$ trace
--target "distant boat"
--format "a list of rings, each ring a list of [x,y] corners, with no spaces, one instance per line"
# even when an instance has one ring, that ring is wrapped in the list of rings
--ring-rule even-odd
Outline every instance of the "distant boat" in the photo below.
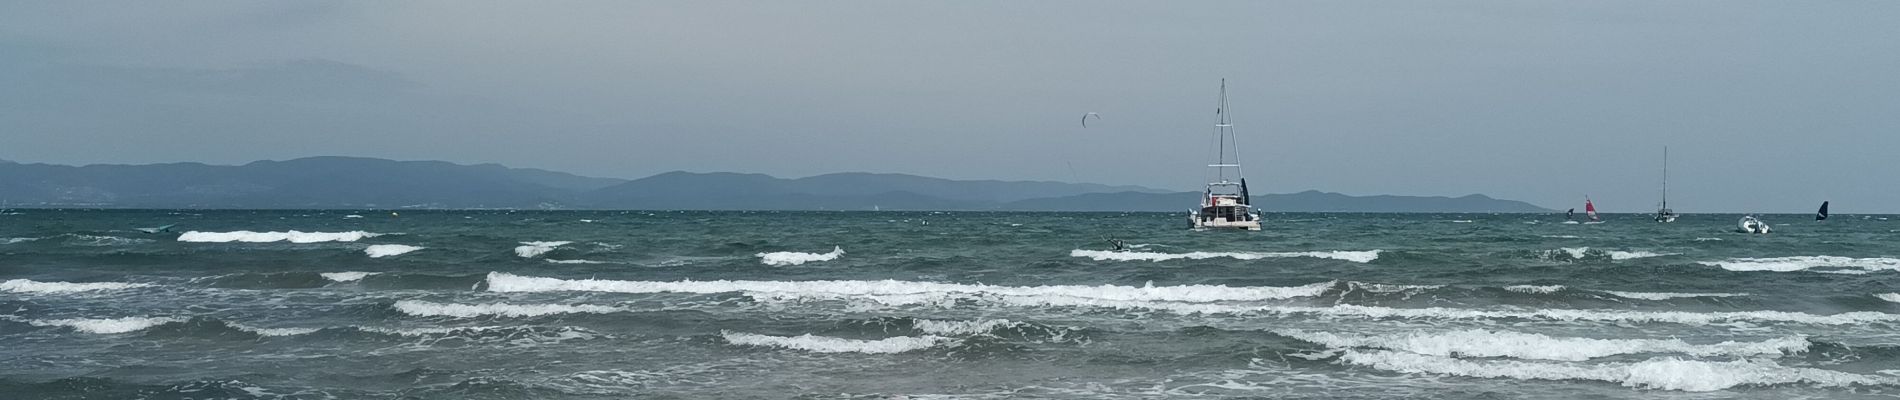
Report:
[[[1228,107],[1225,80],[1222,79],[1217,112],[1216,130],[1217,150],[1216,164],[1209,164],[1213,177],[1207,185],[1199,208],[1190,214],[1190,219],[1195,229],[1227,229],[1260,230],[1260,218],[1251,207],[1251,198],[1239,164],[1237,142],[1231,130],[1232,124],[1226,111]],[[1230,180],[1230,170],[1232,178],[1239,182]]]
[[[1679,216],[1669,208],[1667,201],[1667,181],[1668,151],[1665,145],[1664,150],[1662,175],[1661,200],[1658,211],[1654,219],[1658,222],[1674,222]]]
[[[1830,202],[1824,201],[1817,212],[1815,219],[1818,221],[1827,219],[1829,215],[1828,207]]]
[[[1745,215],[1738,223],[1738,231],[1743,233],[1764,234],[1771,232],[1771,228],[1765,223],[1757,219],[1751,215]]]
[[[1590,220],[1590,222],[1596,223],[1601,221],[1596,210],[1592,201],[1586,196],[1586,200],[1585,211],[1586,215]]]

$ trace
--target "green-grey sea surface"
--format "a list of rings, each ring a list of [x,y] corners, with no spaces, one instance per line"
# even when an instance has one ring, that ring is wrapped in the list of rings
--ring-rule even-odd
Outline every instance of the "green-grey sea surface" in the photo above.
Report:
[[[1560,214],[1269,214],[1260,232],[1192,232],[1183,213],[485,211],[96,211],[27,209],[0,214],[0,398],[610,399],[627,398],[1449,398],[1828,398],[1900,395],[1900,221],[1886,216],[1838,215],[1821,223],[1806,215],[1764,215],[1776,231],[1765,236],[1733,232],[1738,215],[1686,215],[1676,223],[1657,223],[1642,215],[1610,215],[1600,224],[1566,223]],[[144,233],[136,229],[170,224],[174,232]],[[1131,249],[1113,252],[1107,239],[1122,239]]]

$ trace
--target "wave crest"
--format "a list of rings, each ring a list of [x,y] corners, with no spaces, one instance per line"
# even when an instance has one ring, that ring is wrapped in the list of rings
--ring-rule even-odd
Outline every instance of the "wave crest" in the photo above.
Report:
[[[1365,352],[1348,350],[1340,358],[1341,363],[1364,366],[1382,370],[1407,373],[1423,373],[1486,378],[1503,378],[1523,380],[1590,380],[1616,383],[1634,388],[1704,392],[1743,386],[1807,383],[1819,386],[1890,385],[1898,383],[1895,379],[1819,369],[1783,367],[1767,361],[1699,361],[1668,357],[1632,363],[1567,364],[1515,361],[1476,361],[1391,351],[1373,351]]]
[[[511,317],[529,317],[556,314],[585,313],[610,313],[624,311],[618,308],[594,305],[524,304],[493,303],[487,304],[464,304],[438,303],[415,300],[401,300],[392,305],[396,310],[414,316],[433,316],[463,318],[472,318],[486,316]]]
[[[1741,342],[1729,341],[1713,344],[1695,345],[1676,339],[1607,339],[1556,337],[1539,334],[1476,329],[1434,333],[1418,332],[1373,335],[1367,334],[1339,334],[1288,329],[1271,331],[1276,334],[1335,348],[1375,348],[1446,357],[1504,357],[1545,360],[1580,361],[1616,355],[1650,353],[1676,353],[1697,356],[1733,356],[1774,355],[1807,351],[1810,343],[1805,336],[1789,336],[1758,342]]]
[[[1831,256],[1794,256],[1792,257],[1755,258],[1733,258],[1721,261],[1702,261],[1697,263],[1702,265],[1719,267],[1731,271],[1758,271],[1787,272],[1826,268],[1831,270],[1817,270],[1817,272],[1854,272],[1861,273],[1877,271],[1900,271],[1900,259],[1890,258],[1858,258]]]
[[[23,279],[14,279],[0,282],[0,291],[23,293],[69,293],[93,291],[108,291],[150,287],[155,285],[143,283],[105,282],[76,283],[70,282],[42,282]]]
[[[536,257],[551,251],[561,246],[567,245],[573,243],[570,241],[534,241],[530,242],[519,242],[523,245],[513,249],[517,256],[524,258],[531,258]]]
[[[378,244],[369,246],[365,250],[366,255],[371,258],[379,258],[396,256],[423,249],[424,247],[396,244]]]
[[[744,346],[773,347],[821,353],[845,353],[892,354],[925,349],[952,341],[948,338],[931,335],[916,337],[895,337],[873,340],[848,339],[818,336],[808,334],[797,336],[775,336],[727,331],[721,331],[721,337],[729,343]]]
[[[820,262],[833,260],[845,254],[841,247],[834,245],[834,250],[826,253],[780,252],[759,253],[754,256],[760,257],[763,264],[774,266],[801,265],[808,262]]]

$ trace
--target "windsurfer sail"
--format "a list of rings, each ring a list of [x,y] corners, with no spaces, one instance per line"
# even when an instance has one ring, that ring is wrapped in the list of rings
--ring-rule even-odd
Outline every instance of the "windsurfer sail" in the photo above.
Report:
[[[1818,221],[1827,219],[1829,215],[1828,207],[1830,202],[1824,201],[1817,212],[1815,219]]]

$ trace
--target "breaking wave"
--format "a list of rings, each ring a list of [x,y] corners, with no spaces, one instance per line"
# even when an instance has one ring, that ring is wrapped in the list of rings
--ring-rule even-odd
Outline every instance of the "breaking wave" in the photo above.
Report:
[[[488,290],[498,292],[585,291],[631,293],[685,293],[704,294],[737,292],[764,298],[841,298],[865,296],[906,296],[921,301],[937,301],[959,297],[1008,297],[1063,298],[1087,301],[1156,301],[1189,302],[1246,301],[1318,296],[1334,286],[1332,281],[1292,287],[1232,287],[1220,285],[1147,286],[1085,285],[1003,286],[887,280],[875,281],[840,280],[820,281],[633,281],[528,277],[492,271],[487,278]]]
[[[185,321],[184,319],[167,317],[126,317],[122,318],[82,318],[41,320],[43,319],[25,320],[9,318],[35,326],[48,327],[68,327],[80,332],[99,334],[114,334],[138,331],[154,327],[162,324]]]
[[[833,251],[826,253],[778,252],[759,253],[754,256],[760,257],[763,264],[772,266],[801,265],[808,262],[817,262],[834,260],[844,254],[844,252],[841,247],[835,246]]]
[[[1734,258],[1722,261],[1702,261],[1697,264],[1719,267],[1731,271],[1759,271],[1788,272],[1824,268],[1835,270],[1820,270],[1816,272],[1851,272],[1900,271],[1900,259],[1890,258],[1857,258],[1830,256],[1794,256],[1792,257],[1757,258]]]
[[[41,282],[24,279],[14,279],[0,282],[0,291],[23,293],[69,293],[93,291],[107,291],[149,287],[155,285],[142,283],[106,282],[79,283],[65,282]]]
[[[571,244],[571,241],[533,241],[531,242],[519,242],[523,245],[514,248],[515,255],[525,258],[532,258],[549,252],[560,246]]]
[[[214,232],[189,231],[180,235],[177,240],[181,242],[210,242],[214,243],[239,242],[261,243],[266,242],[316,243],[321,242],[353,242],[366,238],[379,236],[382,234],[360,231],[338,232],[302,232],[293,230],[282,232],[254,232],[250,231]]]
[[[1647,251],[1600,250],[1589,247],[1566,247],[1544,252],[1544,258],[1555,260],[1577,260],[1596,259],[1625,260],[1676,255],[1675,253],[1662,253]]]
[[[1519,293],[1542,294],[1549,294],[1558,292],[1566,289],[1566,287],[1559,285],[1540,286],[1532,285],[1515,285],[1503,287],[1505,290]]]
[[[335,282],[348,282],[359,281],[368,276],[378,274],[380,274],[375,272],[366,272],[348,271],[346,272],[340,272],[322,273],[318,274],[323,278]]]
[[[604,264],[607,262],[581,259],[562,260],[552,259],[546,259],[545,261],[549,263],[560,264]]]
[[[372,258],[378,258],[396,256],[423,249],[423,247],[395,244],[379,244],[370,246],[365,249],[365,253]]]
[[[721,336],[728,342],[734,345],[781,348],[821,353],[845,353],[892,354],[925,349],[951,341],[951,339],[939,336],[929,335],[918,337],[893,337],[875,340],[862,340],[817,336],[810,334],[795,336],[776,336],[726,331],[722,331]]]
[[[1899,381],[1889,378],[1810,368],[1785,367],[1766,361],[1701,361],[1667,357],[1631,363],[1569,364],[1516,361],[1474,361],[1445,357],[1390,351],[1357,351],[1347,350],[1339,359],[1341,363],[1364,366],[1382,370],[1406,373],[1423,373],[1485,378],[1504,378],[1524,380],[1590,380],[1616,383],[1632,388],[1689,391],[1714,391],[1740,386],[1756,386],[1801,383],[1830,387],[1858,385],[1892,385]]]
[[[1607,339],[1555,337],[1539,334],[1476,329],[1444,332],[1415,332],[1373,335],[1369,334],[1343,334],[1287,329],[1270,331],[1275,334],[1334,348],[1374,348],[1445,357],[1504,357],[1543,360],[1578,361],[1625,354],[1674,353],[1696,356],[1744,356],[1789,354],[1807,351],[1810,343],[1805,336],[1789,336],[1757,342],[1726,341],[1712,344],[1691,344],[1679,339]]]
[[[1882,294],[1876,294],[1875,297],[1887,301],[1891,302],[1900,303],[1900,293],[1884,293]]]
[[[489,304],[459,304],[441,303],[413,300],[402,300],[394,303],[393,308],[400,312],[413,316],[471,318],[487,316],[506,317],[528,317],[558,314],[585,313],[611,313],[623,310],[618,308],[594,305],[526,304],[493,303]]]
[[[1604,292],[1615,296],[1634,299],[1649,300],[1665,300],[1677,298],[1712,297],[1735,297],[1748,296],[1748,293],[1683,293],[1661,292],[1636,292],[1614,291],[1604,291]]]
[[[1241,260],[1252,260],[1270,258],[1283,258],[1302,257],[1332,259],[1362,263],[1368,263],[1377,259],[1382,250],[1355,251],[1272,252],[1200,252],[1180,253],[1126,252],[1075,249],[1071,253],[1071,257],[1084,257],[1099,261],[1151,261],[1155,262],[1182,259],[1190,259],[1231,258]]]

